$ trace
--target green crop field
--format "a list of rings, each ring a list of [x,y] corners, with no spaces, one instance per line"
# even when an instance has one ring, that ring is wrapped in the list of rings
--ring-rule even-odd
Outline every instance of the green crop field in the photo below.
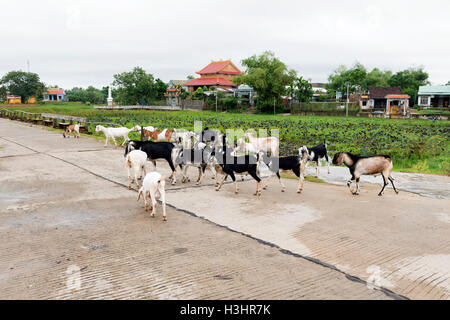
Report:
[[[392,155],[394,162],[394,170],[401,171],[442,174],[450,175],[450,149],[449,136],[450,122],[444,121],[370,118],[314,116],[288,116],[254,115],[231,113],[226,113],[179,111],[116,111],[96,110],[89,106],[73,103],[68,103],[60,105],[52,104],[33,107],[17,107],[17,109],[33,112],[50,112],[87,117],[89,121],[115,123],[130,127],[136,124],[143,125],[151,125],[158,128],[182,128],[193,130],[194,121],[203,121],[203,127],[215,128],[224,132],[228,129],[278,129],[281,143],[280,150],[282,155],[295,154],[299,146],[303,145],[312,146],[322,142],[326,139],[330,155],[340,151],[345,151],[363,155],[385,154]],[[138,137],[138,133],[134,133],[134,138]]]

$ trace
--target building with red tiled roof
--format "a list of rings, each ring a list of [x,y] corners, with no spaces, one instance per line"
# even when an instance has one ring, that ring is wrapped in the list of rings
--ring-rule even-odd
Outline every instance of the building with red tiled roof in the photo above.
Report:
[[[207,86],[207,87],[212,86],[219,88],[228,89],[236,87],[232,82],[232,78],[243,73],[229,60],[221,60],[219,61],[213,61],[208,65],[196,73],[200,75],[200,78],[194,79],[183,84],[185,85],[190,92],[194,92],[197,88]]]
[[[56,88],[49,88],[44,94],[44,101],[48,102],[53,101],[67,101],[66,95],[64,89]]]

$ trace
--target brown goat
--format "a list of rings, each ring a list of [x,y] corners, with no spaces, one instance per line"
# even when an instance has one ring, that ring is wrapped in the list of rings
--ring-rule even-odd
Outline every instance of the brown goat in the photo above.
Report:
[[[151,139],[156,142],[162,141],[166,141],[170,142],[172,138],[173,130],[169,129],[165,129],[157,131],[150,131],[145,129],[141,129],[143,130],[143,137],[145,137],[148,139],[152,138]]]
[[[64,133],[63,132],[63,137],[66,138],[66,137],[70,137],[70,134],[73,133],[75,139],[80,137],[79,128],[79,124],[72,124],[68,126],[67,126]]]
[[[382,196],[385,188],[388,184],[388,180],[390,181],[394,190],[398,195],[398,191],[395,186],[391,175],[392,173],[393,165],[391,157],[386,155],[379,155],[368,157],[359,156],[344,152],[336,153],[333,159],[333,164],[338,165],[345,164],[349,169],[352,176],[350,180],[347,182],[350,192],[355,195],[359,195],[359,180],[362,175],[374,175],[381,174],[383,178],[383,186],[378,195]],[[356,185],[356,190],[352,192],[351,187],[352,181],[355,181]]]

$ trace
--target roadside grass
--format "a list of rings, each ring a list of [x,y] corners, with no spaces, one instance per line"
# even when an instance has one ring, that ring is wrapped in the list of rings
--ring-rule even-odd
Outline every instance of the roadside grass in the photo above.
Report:
[[[424,115],[439,115],[450,116],[450,111],[446,110],[439,110],[429,109],[425,109],[423,110],[419,110],[418,113]]]
[[[81,116],[82,112],[88,110],[95,110],[92,105],[87,105],[80,102],[57,102],[53,103],[42,103],[37,106],[27,106],[26,104],[22,104],[17,106],[9,106],[5,108],[15,110],[20,110],[28,112],[43,113],[49,113],[64,114],[76,116]],[[0,103],[0,109],[2,106]]]

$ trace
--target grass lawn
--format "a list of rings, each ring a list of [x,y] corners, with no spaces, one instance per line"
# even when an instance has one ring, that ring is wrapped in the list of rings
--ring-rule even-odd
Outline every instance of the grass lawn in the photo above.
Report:
[[[390,119],[349,117],[311,116],[256,115],[235,113],[217,113],[209,111],[196,112],[190,111],[159,111],[137,110],[122,111],[118,110],[95,110],[92,106],[74,102],[45,104],[33,107],[20,106],[7,108],[33,112],[40,112],[57,113],[85,117],[90,121],[115,123],[129,127],[136,125],[151,125],[158,128],[182,128],[193,130],[194,121],[203,121],[203,127],[207,126],[218,129],[224,132],[228,129],[240,129],[244,131],[250,128],[259,129],[278,129],[281,143],[280,148],[281,155],[295,154],[301,145],[313,146],[326,140],[330,154],[341,151],[364,155],[387,154],[393,157],[395,171],[430,173],[450,175],[450,141],[449,137],[450,121],[433,121],[421,119]],[[129,137],[138,138],[138,133],[132,133]]]

